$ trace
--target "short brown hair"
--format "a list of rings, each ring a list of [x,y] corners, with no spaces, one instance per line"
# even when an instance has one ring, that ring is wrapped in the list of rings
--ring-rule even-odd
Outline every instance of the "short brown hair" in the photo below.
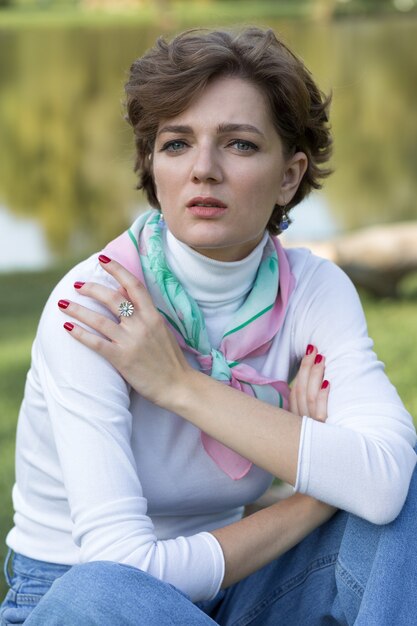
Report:
[[[250,81],[261,89],[268,99],[274,125],[283,143],[287,156],[302,150],[308,157],[308,167],[294,197],[287,207],[275,206],[267,228],[273,235],[280,232],[279,226],[284,213],[297,204],[313,189],[321,188],[320,179],[330,174],[331,169],[320,167],[330,158],[332,142],[329,128],[328,111],[330,99],[321,92],[303,63],[270,29],[266,30],[255,27],[248,27],[240,31],[195,29],[183,32],[169,42],[160,37],[154,46],[132,64],[129,79],[125,87],[126,95],[127,118],[134,130],[136,147],[135,171],[139,174],[138,188],[145,191],[151,205],[160,209],[156,195],[152,172],[151,157],[160,120],[176,116],[187,108],[193,98],[199,95],[211,80],[223,76],[239,77]]]

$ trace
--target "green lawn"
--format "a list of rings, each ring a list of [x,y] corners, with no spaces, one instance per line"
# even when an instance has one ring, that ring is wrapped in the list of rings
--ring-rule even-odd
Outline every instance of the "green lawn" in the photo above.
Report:
[[[2,498],[0,509],[0,559],[5,553],[4,538],[12,522],[11,498],[10,493],[14,475],[13,460],[14,439],[17,414],[23,391],[25,376],[29,363],[31,344],[42,307],[52,287],[65,269],[43,272],[0,275],[0,289],[2,296],[0,301],[0,395],[0,491]],[[417,324],[417,276],[409,281],[403,299],[396,301],[387,299],[377,300],[363,295],[363,302],[367,316],[371,335],[374,339],[378,355],[386,364],[388,374],[396,386],[408,409],[417,417],[417,387],[415,380],[417,369],[417,354],[415,348],[415,339]],[[4,590],[3,582],[0,578],[0,596]]]

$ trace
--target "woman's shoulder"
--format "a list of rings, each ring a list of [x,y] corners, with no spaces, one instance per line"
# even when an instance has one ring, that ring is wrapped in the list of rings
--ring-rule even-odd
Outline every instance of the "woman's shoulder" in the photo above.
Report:
[[[58,309],[57,302],[62,299],[68,300],[89,306],[92,309],[99,309],[100,305],[94,300],[88,298],[88,305],[86,298],[81,295],[74,285],[75,282],[94,282],[99,283],[117,290],[119,286],[115,279],[105,272],[98,261],[98,253],[95,253],[78,263],[65,273],[52,290],[46,302],[42,312],[38,329],[38,337],[43,328],[47,328],[49,336],[53,327],[60,328],[62,324],[62,314]]]
[[[290,266],[291,272],[299,285],[311,280],[313,276],[317,275],[317,279],[321,281],[326,276],[335,280],[347,280],[350,284],[350,280],[342,269],[330,260],[313,253],[310,249],[303,247],[285,247],[285,252]]]
[[[362,310],[358,293],[350,278],[341,268],[332,261],[314,254],[307,248],[285,248],[292,274],[295,280],[295,286],[292,299],[293,306],[313,306],[317,308],[330,307],[330,309],[344,309],[346,314],[349,309],[356,312]]]

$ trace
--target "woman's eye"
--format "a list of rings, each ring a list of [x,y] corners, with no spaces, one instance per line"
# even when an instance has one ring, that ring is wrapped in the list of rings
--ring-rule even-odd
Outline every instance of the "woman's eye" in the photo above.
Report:
[[[163,145],[162,147],[162,151],[173,152],[177,152],[182,150],[186,145],[187,144],[183,141],[179,140],[171,140]]]
[[[253,143],[249,141],[237,139],[237,140],[232,141],[230,145],[236,148],[238,151],[245,152],[257,151],[258,147]]]

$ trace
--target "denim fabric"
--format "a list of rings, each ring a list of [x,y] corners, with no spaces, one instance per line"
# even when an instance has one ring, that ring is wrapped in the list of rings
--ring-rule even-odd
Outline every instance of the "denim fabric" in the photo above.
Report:
[[[41,603],[32,612],[24,624],[30,626],[118,626],[157,625],[184,626],[188,624],[198,626],[214,626],[215,622],[195,606],[190,599],[171,585],[161,581],[136,568],[118,563],[101,561],[74,566],[63,576],[55,581]]]
[[[9,590],[0,608],[0,626],[23,624],[33,609],[49,589],[54,580],[69,571],[69,566],[50,563],[46,563],[16,554],[9,550],[5,561],[4,572]]]
[[[417,535],[416,530],[417,508],[417,473],[415,471],[405,506],[397,519],[386,526],[377,526],[342,511],[281,557],[252,575],[219,593],[214,600],[195,605],[178,590],[133,567],[109,562],[98,562],[69,567],[43,563],[17,555],[13,559],[13,575],[6,569],[10,590],[0,610],[1,626],[23,623],[26,617],[25,626],[208,626],[212,624],[231,626],[408,626],[417,626]]]

